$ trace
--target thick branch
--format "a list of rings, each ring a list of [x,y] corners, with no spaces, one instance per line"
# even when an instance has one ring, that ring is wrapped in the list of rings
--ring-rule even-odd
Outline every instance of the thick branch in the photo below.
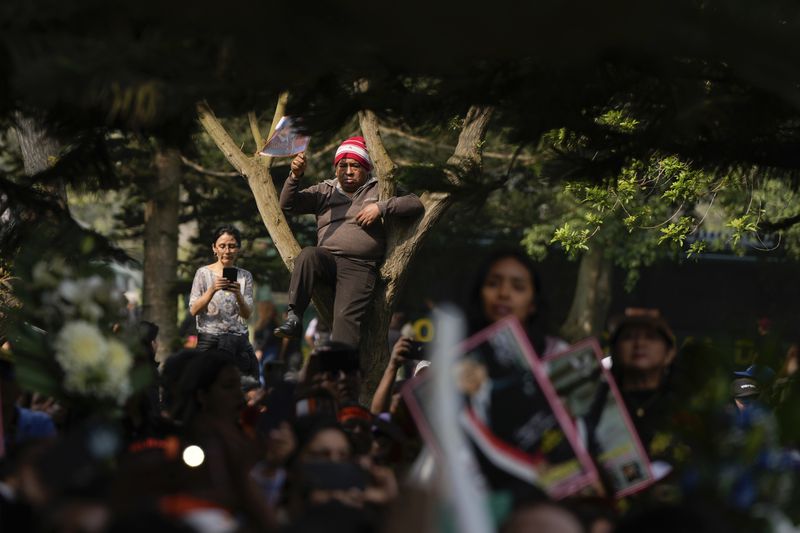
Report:
[[[759,224],[759,230],[761,233],[785,230],[799,223],[800,223],[800,214],[798,214],[793,216],[784,218],[773,222],[766,222]]]
[[[255,175],[257,171],[257,166],[253,160],[243,153],[235,142],[215,116],[213,112],[206,102],[199,102],[197,106],[199,121],[226,158],[237,171],[241,174],[248,177]]]
[[[453,154],[448,161],[448,165],[458,168],[462,176],[480,170],[482,166],[482,148],[489,121],[493,112],[493,108],[486,106],[472,106],[468,111]]]
[[[385,147],[380,134],[378,119],[374,112],[367,110],[358,112],[360,126],[369,150],[371,159],[372,159],[380,188],[379,195],[380,199],[386,199],[395,195],[396,191],[395,173],[398,166],[392,160]]]

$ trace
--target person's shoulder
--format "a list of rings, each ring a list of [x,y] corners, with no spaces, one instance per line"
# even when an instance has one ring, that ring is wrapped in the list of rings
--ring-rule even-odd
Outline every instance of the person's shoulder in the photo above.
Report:
[[[240,267],[234,267],[245,277],[247,277],[252,279],[252,273],[245,269]]]
[[[195,275],[194,277],[195,283],[200,280],[207,278],[210,271],[209,267],[205,265],[198,267],[196,271],[195,270]]]

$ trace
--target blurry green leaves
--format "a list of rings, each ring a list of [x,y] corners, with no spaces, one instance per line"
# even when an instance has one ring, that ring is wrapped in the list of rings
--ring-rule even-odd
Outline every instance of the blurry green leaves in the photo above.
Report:
[[[618,131],[627,133],[631,133],[636,130],[640,123],[637,119],[630,115],[627,111],[620,109],[614,109],[606,112],[596,119],[597,123]]]
[[[546,257],[552,234],[552,227],[546,224],[537,224],[527,228],[524,232],[523,238],[521,243],[532,257],[538,261],[542,260]]]
[[[706,250],[706,242],[688,239],[701,225],[703,217],[695,212],[695,206],[711,197],[726,179],[693,168],[691,164],[675,156],[657,154],[646,160],[632,159],[621,168],[617,176],[597,181],[572,180],[554,186],[550,219],[532,225],[526,232],[523,244],[533,256],[542,257],[550,245],[556,245],[573,258],[595,246],[600,247],[615,264],[627,271],[626,287],[631,290],[637,280],[639,268],[652,264],[658,257],[674,257],[675,251],[682,251],[686,257],[694,257]],[[625,121],[623,115],[606,113],[598,122],[604,124],[616,124],[620,128],[633,128],[637,125],[631,121]],[[551,133],[551,139],[568,142],[571,138],[568,132],[559,130]],[[753,226],[743,225],[742,232]]]
[[[683,216],[676,222],[672,222],[659,229],[660,236],[657,244],[661,244],[665,242],[677,244],[679,246],[683,246],[686,236],[692,231],[693,221],[691,217]]]
[[[691,243],[687,251],[687,257],[691,257],[695,255],[703,253],[706,249],[706,241],[696,241]]]
[[[725,226],[731,228],[733,231],[731,238],[734,245],[738,244],[744,234],[748,232],[756,232],[758,229],[757,223],[752,214],[746,214],[740,217],[733,218],[726,223]]]
[[[585,228],[581,229],[575,229],[567,222],[555,230],[551,243],[558,243],[564,248],[567,253],[573,254],[579,251],[588,251],[589,230]]]

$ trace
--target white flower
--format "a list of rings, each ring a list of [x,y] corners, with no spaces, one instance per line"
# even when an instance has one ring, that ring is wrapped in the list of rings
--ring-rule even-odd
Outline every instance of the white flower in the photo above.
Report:
[[[108,343],[109,348],[108,355],[105,365],[106,375],[106,379],[103,385],[101,385],[101,390],[106,396],[117,399],[120,404],[124,402],[130,394],[131,388],[129,376],[129,372],[133,364],[133,357],[125,345],[115,339],[111,339]]]
[[[59,333],[54,344],[56,352],[55,358],[65,372],[64,385],[66,390],[81,395],[112,399],[122,405],[132,393],[129,373],[133,365],[133,358],[127,347],[116,338],[106,339],[95,325],[77,319],[66,324]]]
[[[59,333],[55,341],[56,359],[68,375],[72,371],[83,371],[100,366],[105,359],[108,352],[108,343],[96,326],[84,321],[73,321],[66,324]]]

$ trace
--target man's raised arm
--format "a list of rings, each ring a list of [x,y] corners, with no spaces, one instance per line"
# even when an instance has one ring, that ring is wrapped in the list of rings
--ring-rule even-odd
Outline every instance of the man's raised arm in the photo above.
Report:
[[[280,206],[282,210],[286,215],[293,214],[304,214],[308,213],[315,214],[317,209],[318,196],[316,186],[300,191],[299,186],[300,179],[304,174],[306,166],[306,159],[304,153],[300,153],[292,160],[291,167],[291,172],[284,184],[280,196]]]

